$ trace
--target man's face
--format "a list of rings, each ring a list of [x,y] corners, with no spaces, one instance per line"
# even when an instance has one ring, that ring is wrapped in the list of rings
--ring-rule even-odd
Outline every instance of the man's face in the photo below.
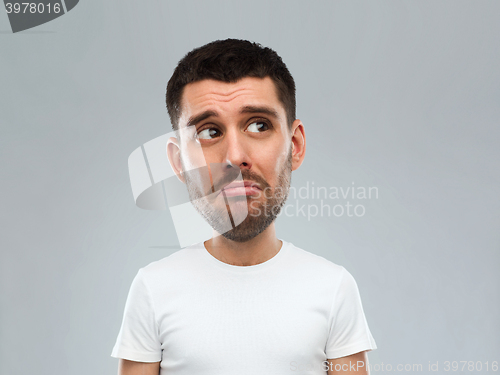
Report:
[[[239,242],[245,242],[255,237],[267,228],[278,214],[288,195],[292,167],[291,134],[287,125],[285,110],[277,95],[274,83],[269,77],[261,78],[246,77],[234,83],[229,83],[212,80],[204,80],[186,85],[183,92],[182,103],[182,114],[179,120],[179,129],[190,127],[201,147],[202,153],[193,152],[191,147],[181,139],[180,157],[185,171],[204,170],[195,168],[206,163],[209,173],[186,173],[185,178],[191,201],[195,207],[215,230],[227,238]],[[233,219],[239,215],[237,211],[248,213],[242,223],[228,231],[222,230],[221,218],[229,216]],[[234,189],[228,185],[236,176],[240,170],[246,186],[233,182]],[[221,193],[207,195],[222,188]]]

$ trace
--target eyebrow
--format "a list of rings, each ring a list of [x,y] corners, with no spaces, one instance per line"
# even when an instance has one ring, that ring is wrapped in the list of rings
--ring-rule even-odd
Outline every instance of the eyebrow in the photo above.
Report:
[[[263,106],[244,106],[240,112],[241,113],[263,113],[273,117],[278,120],[282,120],[281,119],[277,111],[269,107]]]
[[[196,125],[200,122],[210,117],[218,117],[218,113],[214,111],[209,110],[202,112],[202,113],[190,118],[187,123],[187,127]]]
[[[240,112],[241,114],[250,113],[262,113],[273,117],[278,120],[281,120],[281,118],[278,113],[278,112],[273,109],[269,107],[263,106],[244,106]],[[196,125],[201,122],[210,117],[217,117],[220,115],[216,111],[208,110],[190,118],[187,123],[187,127]]]

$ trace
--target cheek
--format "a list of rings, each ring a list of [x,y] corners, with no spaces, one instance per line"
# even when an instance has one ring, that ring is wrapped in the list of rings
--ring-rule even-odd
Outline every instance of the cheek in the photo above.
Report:
[[[183,152],[181,156],[182,166],[186,174],[186,177],[189,181],[191,187],[204,192],[210,188],[211,184],[208,170],[205,161],[202,155],[201,157],[197,154],[193,155],[192,153],[188,154]]]
[[[264,162],[261,164],[263,172],[264,170],[266,175],[265,177],[266,181],[272,186],[277,186],[278,177],[282,170],[287,158],[288,154],[285,150],[278,151],[270,149],[266,152],[261,154],[260,156]]]
[[[187,146],[182,153],[182,157],[183,165],[186,169],[186,170],[190,170],[202,168],[208,166],[204,156],[203,152],[200,147],[193,147]]]

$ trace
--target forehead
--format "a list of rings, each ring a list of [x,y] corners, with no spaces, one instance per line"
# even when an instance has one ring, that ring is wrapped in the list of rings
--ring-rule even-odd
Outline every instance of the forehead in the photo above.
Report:
[[[280,120],[285,120],[285,112],[283,106],[278,97],[275,82],[269,77],[262,78],[250,77],[246,77],[231,83],[208,79],[188,84],[184,87],[181,103],[181,116],[179,121],[181,126],[186,124],[189,118],[198,114],[203,111],[212,110],[218,113],[222,116],[226,115],[229,116],[240,113],[240,109],[246,106],[253,106],[257,107],[262,106],[273,108],[280,116]]]

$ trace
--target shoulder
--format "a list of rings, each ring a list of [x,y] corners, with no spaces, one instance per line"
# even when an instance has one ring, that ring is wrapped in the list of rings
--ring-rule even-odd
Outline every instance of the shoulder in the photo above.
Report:
[[[305,263],[303,264],[310,264],[319,267],[338,272],[343,271],[344,267],[329,260],[321,256],[305,250],[294,245],[290,243],[288,243],[291,256],[295,261],[300,261]]]
[[[146,279],[154,279],[160,277],[164,278],[167,277],[179,277],[187,272],[192,273],[192,271],[200,261],[200,249],[198,245],[194,245],[179,250],[159,260],[154,261],[139,269],[139,273]]]
[[[338,280],[346,273],[348,273],[344,267],[329,260],[321,256],[305,250],[290,243],[288,243],[289,257],[291,263],[302,271],[305,272],[317,275],[322,275],[334,278]]]

